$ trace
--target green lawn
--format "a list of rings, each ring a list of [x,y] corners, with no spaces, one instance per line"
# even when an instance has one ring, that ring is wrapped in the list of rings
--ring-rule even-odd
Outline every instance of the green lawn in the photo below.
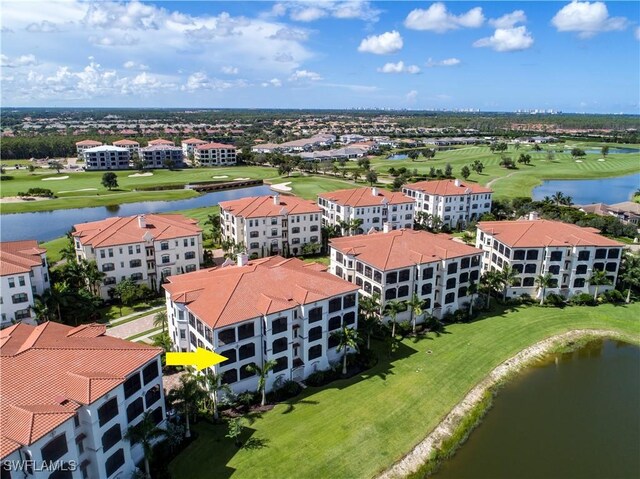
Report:
[[[622,333],[640,343],[640,303],[628,306],[572,307],[562,309],[531,307],[497,313],[481,321],[449,326],[445,334],[416,342],[405,340],[390,363],[383,354],[377,366],[363,375],[333,383],[324,389],[307,388],[301,396],[266,413],[248,426],[243,438],[251,447],[237,449],[225,435],[226,427],[199,423],[194,427],[201,436],[170,464],[171,477],[190,479],[217,477],[260,478],[372,477],[399,459],[426,436],[467,392],[496,366],[519,351],[544,338],[574,329],[601,328]]]

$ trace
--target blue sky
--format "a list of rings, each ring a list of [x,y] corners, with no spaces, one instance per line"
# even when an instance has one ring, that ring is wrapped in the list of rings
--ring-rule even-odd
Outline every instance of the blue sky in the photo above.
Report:
[[[618,113],[640,113],[640,2],[375,2],[359,1],[207,2],[168,2],[2,1],[2,106],[122,107],[367,108],[473,108],[488,111],[512,111],[518,109],[552,109],[570,112]]]

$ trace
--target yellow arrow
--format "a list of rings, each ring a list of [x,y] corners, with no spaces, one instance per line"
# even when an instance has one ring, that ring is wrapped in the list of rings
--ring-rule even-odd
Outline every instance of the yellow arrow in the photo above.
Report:
[[[216,353],[203,348],[198,347],[195,352],[166,352],[166,365],[171,366],[195,366],[197,371],[209,367],[227,360],[227,358]]]

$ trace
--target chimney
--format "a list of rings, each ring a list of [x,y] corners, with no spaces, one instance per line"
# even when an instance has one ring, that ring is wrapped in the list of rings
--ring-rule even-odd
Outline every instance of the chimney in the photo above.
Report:
[[[456,187],[459,187],[460,185],[460,181],[459,179],[455,179],[454,183]]]
[[[391,226],[389,222],[384,222],[383,225],[383,233],[388,233],[392,230]]]
[[[140,228],[146,228],[146,220],[144,215],[139,215],[137,219],[138,219],[138,224]]]
[[[538,212],[533,211],[529,213],[529,215],[528,219],[531,221],[535,221],[539,219],[539,215]]]
[[[245,266],[248,262],[248,255],[245,253],[239,253],[237,256],[237,261],[236,263],[238,267],[240,267]]]
[[[279,205],[280,203],[279,194],[277,193],[273,195],[273,201],[275,205]]]
[[[376,187],[372,187],[371,190],[372,197],[373,196],[378,196],[378,191]]]

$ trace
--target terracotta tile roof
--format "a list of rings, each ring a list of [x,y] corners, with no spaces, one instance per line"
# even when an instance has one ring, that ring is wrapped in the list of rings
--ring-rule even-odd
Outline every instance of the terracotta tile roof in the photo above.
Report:
[[[207,142],[203,140],[196,138],[188,138],[190,139],[183,140],[182,143],[185,144],[206,144]]]
[[[445,234],[435,234],[423,231],[399,229],[386,233],[373,233],[366,235],[336,238],[330,240],[330,246],[345,254],[354,255],[359,260],[381,270],[389,270],[464,256],[482,254],[480,249],[453,240],[452,236]]]
[[[154,140],[148,141],[148,146],[160,144],[165,145],[174,145],[174,142],[169,140],[159,138]]]
[[[41,259],[40,255],[47,252],[44,248],[40,248],[36,240],[23,240],[25,241],[4,242],[0,243],[0,276],[12,275],[14,274],[27,273],[35,266],[41,265]]]
[[[73,236],[79,239],[83,246],[90,245],[94,248],[144,242],[148,239],[158,241],[197,235],[202,232],[196,221],[179,214],[150,214],[125,217],[114,217],[99,221],[78,224],[74,225],[74,231]],[[138,219],[142,215],[146,224],[145,228],[140,227]]]
[[[387,190],[376,188],[363,187],[360,188],[340,190],[319,194],[319,197],[336,203],[342,206],[358,207],[373,206],[377,206],[383,204],[400,204],[413,203],[414,200],[400,192],[391,192]]]
[[[173,301],[187,304],[190,311],[212,328],[217,328],[245,321],[260,316],[290,309],[298,305],[310,303],[348,292],[357,291],[358,287],[326,272],[326,267],[321,265],[306,263],[298,259],[287,259],[277,256],[250,261],[245,267],[229,266],[198,271],[177,276],[171,276],[163,286],[170,294]]]
[[[459,180],[453,180],[449,179],[445,180],[423,181],[404,185],[404,188],[419,191],[433,195],[446,196],[454,196],[468,194],[493,193],[491,189],[474,183],[470,183]],[[456,181],[458,182],[458,186],[456,185]]]
[[[144,147],[140,148],[141,153],[142,152],[151,151],[178,151],[182,152],[182,151],[181,147],[174,146],[174,145],[167,144],[161,143],[163,144],[149,144],[149,146]]]
[[[104,335],[105,329],[104,325],[85,325],[74,328],[49,321],[38,326],[18,324],[0,331],[0,455],[1,459],[23,445],[29,445],[74,416],[76,410],[82,405],[91,404],[124,381],[127,376],[161,354],[161,349]]]
[[[98,146],[102,145],[102,143],[98,141],[92,140],[81,140],[83,141],[76,142],[76,146],[90,146],[88,145],[94,146]]]
[[[623,244],[600,235],[599,230],[556,221],[544,220],[519,220],[517,221],[487,221],[478,223],[479,230],[492,235],[499,241],[510,247],[534,247],[557,246],[624,246]]]
[[[268,195],[270,196],[248,197],[219,203],[221,210],[227,211],[233,215],[245,218],[250,218],[276,216],[291,214],[320,213],[321,209],[315,202],[292,196]],[[274,198],[278,199],[277,205]]]
[[[204,144],[200,144],[195,148],[198,150],[221,149],[233,149],[237,148],[233,145],[218,143],[206,143]]]
[[[125,139],[121,139],[123,140],[118,140],[113,142],[112,144],[115,146],[127,145],[132,146],[139,146],[139,143],[136,141]]]

